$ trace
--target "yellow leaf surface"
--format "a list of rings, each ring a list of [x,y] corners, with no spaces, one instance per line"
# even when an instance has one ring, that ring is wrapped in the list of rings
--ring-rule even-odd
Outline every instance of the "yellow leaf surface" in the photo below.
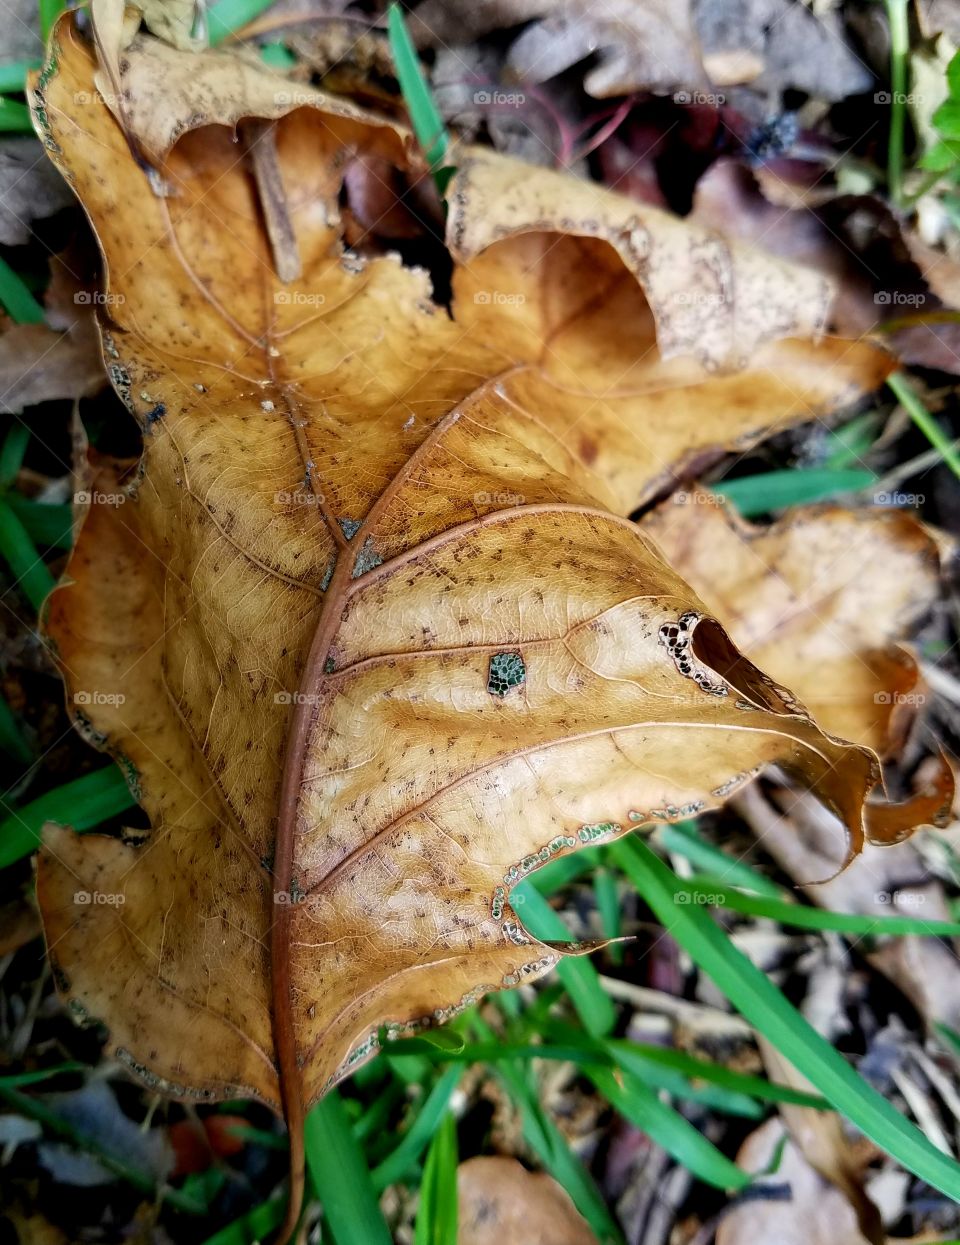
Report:
[[[67,17],[31,96],[38,128],[89,213],[109,269],[103,346],[112,381],[145,432],[140,464],[102,464],[66,581],[50,602],[49,626],[81,729],[128,767],[151,828],[119,838],[48,831],[37,880],[52,961],[76,1012],[105,1022],[115,1056],[149,1083],[184,1098],[254,1097],[286,1111],[296,1154],[304,1109],[376,1049],[379,1028],[435,1024],[485,992],[539,977],[563,952],[528,935],[509,905],[510,886],[546,860],[584,844],[716,806],[772,761],[798,774],[842,818],[855,845],[878,766],[870,751],[826,736],[786,693],[735,651],[695,594],[625,516],[689,465],[856,398],[886,374],[887,359],[866,345],[815,339],[829,292],[824,283],[605,191],[476,150],[459,153],[446,234],[454,261],[452,310],[433,304],[428,273],[341,247],[339,195],[344,169],[358,152],[402,166],[415,158],[403,131],[222,52],[191,56],[139,35],[122,56],[123,127],[93,89],[95,58]],[[277,171],[270,211],[287,222],[301,276],[281,284],[248,150],[233,128],[246,117],[277,123],[257,130]]]

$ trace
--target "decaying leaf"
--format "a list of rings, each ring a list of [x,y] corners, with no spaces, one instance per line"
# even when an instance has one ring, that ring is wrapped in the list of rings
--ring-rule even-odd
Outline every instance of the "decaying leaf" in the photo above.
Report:
[[[795,692],[825,730],[873,749],[883,757],[895,755],[925,699],[915,659],[900,643],[909,637],[913,624],[931,609],[939,594],[939,560],[936,540],[917,520],[902,511],[877,509],[850,511],[831,506],[795,510],[770,528],[746,522],[707,490],[677,495],[645,519],[642,527],[660,544],[670,562],[728,625],[731,636],[748,656]],[[927,789],[914,798],[919,819],[943,825],[953,798],[952,776],[945,760]],[[870,837],[885,843],[900,833],[877,807]]]
[[[842,1119],[837,1113],[781,1102],[778,1110],[801,1162],[805,1161],[820,1176],[843,1195],[856,1215],[859,1227],[868,1240],[882,1244],[885,1238],[879,1212],[864,1190],[867,1165],[876,1155],[874,1148],[863,1139],[854,1144],[846,1133]],[[815,1092],[810,1083],[766,1038],[758,1035],[758,1043],[769,1080],[806,1092]]]
[[[47,218],[73,202],[69,189],[50,164],[36,138],[16,136],[0,140],[0,244],[7,246],[21,246],[29,240],[33,220]]]
[[[104,1020],[115,1056],[150,1084],[186,1098],[254,1097],[287,1112],[297,1180],[303,1109],[375,1050],[381,1034],[438,1022],[483,993],[542,975],[562,952],[527,935],[508,901],[512,883],[557,853],[719,804],[763,765],[777,761],[816,790],[860,842],[863,799],[878,771],[870,750],[825,736],[786,693],[737,653],[695,595],[624,516],[689,462],[838,406],[879,382],[889,362],[866,344],[812,340],[829,295],[824,282],[592,187],[479,151],[461,151],[450,195],[447,242],[455,262],[451,314],[431,301],[429,276],[389,256],[366,260],[341,248],[338,194],[344,165],[357,151],[402,167],[415,159],[406,133],[348,106],[219,52],[190,56],[139,35],[121,58],[125,123],[160,175],[149,180],[109,108],[92,92],[95,58],[66,17],[31,98],[47,148],[82,200],[107,257],[110,301],[102,339],[112,381],[145,432],[142,463],[104,465],[63,586],[50,600],[49,625],[80,727],[126,766],[152,827],[120,838],[49,831],[37,882],[52,959],[76,1014]],[[245,116],[273,120],[280,183],[304,274],[289,286],[277,281],[250,169],[231,128]]]
[[[843,855],[838,845],[836,819],[806,794],[775,786],[763,793],[754,785],[735,799],[735,807],[764,848],[807,894],[808,900],[832,911],[880,917],[893,913],[935,922],[952,919],[945,885],[931,870],[913,840],[861,855],[843,869]],[[957,955],[950,940],[914,934],[891,939],[869,954],[869,960],[905,994],[930,1028],[936,1020],[960,1029],[960,982]],[[939,769],[939,761],[932,757],[925,764]]]
[[[561,1185],[546,1173],[530,1173],[515,1159],[502,1156],[479,1156],[460,1164],[457,1171],[458,1213],[458,1245],[554,1245],[596,1245],[596,1239]]]
[[[835,14],[815,15],[809,7],[786,0],[711,0],[710,5],[690,0],[608,0],[602,5],[576,0],[427,0],[415,9],[410,26],[420,45],[447,46],[469,42],[492,31],[530,23],[515,39],[507,55],[507,69],[521,83],[540,83],[595,55],[598,61],[587,69],[583,83],[590,94],[603,98],[644,90],[663,93],[750,83],[767,103],[790,88],[799,88],[819,98],[834,100],[869,89],[873,75],[847,43]]]
[[[18,413],[28,406],[55,399],[75,399],[95,393],[106,385],[106,375],[100,356],[92,293],[83,287],[76,273],[76,257],[71,253],[50,259],[50,283],[44,295],[45,323],[10,325],[0,336],[0,411]]]
[[[854,1208],[841,1191],[821,1177],[790,1140],[784,1140],[784,1125],[774,1117],[747,1137],[738,1156],[738,1164],[747,1171],[762,1173],[776,1160],[778,1147],[783,1146],[778,1169],[769,1175],[759,1175],[753,1188],[754,1196],[729,1210],[721,1220],[716,1237],[717,1245],[753,1245],[757,1242],[775,1242],[779,1245],[870,1245],[869,1239],[862,1234]],[[764,1187],[771,1189],[768,1198],[761,1195]]]

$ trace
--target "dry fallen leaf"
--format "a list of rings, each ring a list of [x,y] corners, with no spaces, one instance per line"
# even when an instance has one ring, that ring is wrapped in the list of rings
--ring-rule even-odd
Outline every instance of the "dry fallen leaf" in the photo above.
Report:
[[[458,1217],[457,1245],[567,1245],[596,1245],[596,1239],[561,1185],[546,1173],[530,1173],[516,1159],[500,1156],[478,1156],[460,1164],[457,1171]]]
[[[854,1208],[840,1190],[819,1175],[790,1140],[784,1141],[784,1124],[773,1117],[747,1137],[738,1156],[738,1165],[750,1172],[763,1172],[775,1158],[778,1146],[783,1144],[782,1157],[775,1173],[759,1176],[751,1188],[755,1195],[724,1213],[716,1234],[717,1245],[827,1245],[871,1245],[861,1231]],[[762,1198],[762,1190],[771,1187],[769,1198]],[[786,1189],[787,1197],[779,1192]]]
[[[102,243],[110,277],[104,348],[112,381],[145,432],[142,463],[105,465],[48,622],[81,729],[125,765],[153,828],[119,838],[48,831],[37,882],[52,959],[76,1014],[104,1020],[115,1056],[149,1084],[185,1098],[255,1097],[287,1112],[298,1184],[303,1110],[377,1048],[382,1025],[400,1030],[442,1020],[483,993],[542,975],[562,952],[527,935],[508,903],[513,882],[558,852],[719,804],[771,761],[798,773],[839,814],[858,843],[863,798],[878,773],[870,752],[823,735],[790,697],[735,652],[721,629],[625,514],[689,463],[848,401],[880,381],[889,362],[866,344],[811,340],[830,296],[825,283],[614,195],[480,151],[462,151],[450,193],[448,242],[454,261],[452,315],[432,304],[427,272],[342,251],[337,199],[344,164],[358,152],[404,167],[413,159],[407,135],[389,124],[221,52],[190,56],[138,35],[120,60],[126,132],[92,89],[95,59],[67,17],[31,98],[48,149],[77,192]],[[257,196],[258,185],[303,270],[295,285],[280,284]],[[257,118],[275,170],[271,186],[233,138],[239,120]],[[149,180],[127,140],[159,167]]]
[[[106,376],[100,353],[91,292],[82,286],[75,269],[81,266],[73,247],[66,254],[50,257],[50,283],[44,296],[46,319],[44,323],[11,325],[0,336],[0,411],[18,413],[28,406],[55,399],[75,399],[95,393],[106,385]]]
[[[4,138],[0,143],[0,244],[7,246],[23,246],[31,237],[32,221],[39,219],[45,219],[73,202],[69,189],[45,158],[41,147],[35,138],[18,136]]]
[[[860,1229],[868,1240],[883,1242],[885,1238],[878,1209],[867,1195],[864,1187],[867,1166],[876,1156],[876,1149],[862,1138],[854,1144],[848,1136],[842,1119],[837,1113],[781,1102],[777,1110],[800,1157],[826,1181],[840,1192],[853,1209]],[[815,1087],[766,1039],[758,1034],[758,1042],[767,1075],[771,1081],[808,1093],[815,1093]]]
[[[785,0],[711,0],[710,4],[691,4],[689,0],[605,0],[603,6],[579,0],[424,0],[411,15],[411,30],[420,46],[459,46],[494,31],[529,23],[514,40],[507,54],[507,70],[522,84],[541,83],[594,56],[585,74],[584,86],[591,95],[603,98],[643,91],[666,93],[748,84],[755,89],[769,112],[771,100],[791,87],[833,101],[871,88],[873,75],[848,44],[835,14],[815,15],[808,7]]]
[[[945,886],[931,871],[914,842],[900,843],[860,855],[843,870],[843,854],[838,845],[836,818],[805,794],[776,786],[766,793],[753,786],[736,798],[735,807],[764,848],[805,891],[810,901],[832,911],[884,918],[892,914],[935,922],[953,919]],[[953,941],[917,934],[889,939],[868,957],[911,1001],[928,1026],[939,1020],[954,1028],[960,1027],[960,975]]]
[[[678,494],[644,519],[643,528],[656,540],[669,560],[728,627],[733,640],[749,657],[795,693],[826,731],[869,747],[883,757],[896,755],[925,699],[915,658],[900,643],[939,597],[939,549],[933,536],[913,517],[901,511],[877,509],[848,511],[832,506],[793,509],[782,521],[767,527],[746,522],[715,495],[705,490]],[[937,774],[913,800],[918,818],[942,825],[953,799],[953,778],[944,759]],[[870,837],[885,843],[900,833],[886,822],[886,806],[876,806]]]

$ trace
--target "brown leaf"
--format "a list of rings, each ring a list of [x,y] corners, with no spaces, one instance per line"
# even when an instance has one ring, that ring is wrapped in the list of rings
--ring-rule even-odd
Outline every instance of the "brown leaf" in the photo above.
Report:
[[[875,1155],[871,1146],[854,1146],[847,1135],[842,1119],[837,1113],[781,1102],[778,1110],[794,1144],[804,1159],[821,1177],[839,1190],[855,1212],[860,1229],[865,1237],[876,1245],[884,1245],[885,1235],[878,1210],[866,1193],[864,1186],[866,1166]],[[815,1093],[815,1087],[766,1039],[758,1034],[758,1042],[768,1078],[773,1082],[809,1093]]]
[[[11,325],[0,337],[0,411],[18,413],[28,406],[55,399],[75,399],[97,393],[106,383],[106,376],[100,353],[92,292],[83,287],[75,271],[81,264],[81,248],[75,244],[63,255],[53,256],[50,261],[50,283],[44,296],[46,323]]]
[[[762,62],[763,72],[740,80],[749,80],[752,87],[769,99],[791,88],[801,90],[819,99],[836,100],[871,89],[874,79],[870,70],[846,41],[838,14],[827,11],[818,16],[808,6],[795,4],[790,0],[713,0],[697,6],[697,25],[703,46],[710,61],[724,51],[732,58],[738,52],[746,66],[753,57]]]
[[[596,1239],[561,1185],[546,1173],[530,1173],[516,1159],[499,1156],[479,1156],[460,1164],[457,1173],[458,1213],[458,1245],[567,1245],[596,1245]]]
[[[548,15],[522,32],[508,53],[508,66],[519,81],[539,83],[553,77],[596,52],[600,62],[585,74],[584,85],[589,94],[603,99],[636,91],[673,92],[684,87],[707,86],[707,78],[700,59],[697,36],[690,9],[690,0],[649,0],[641,5],[628,0],[607,0],[602,7],[585,0],[561,0]]]
[[[58,332],[44,324],[19,324],[11,326],[0,337],[0,411],[18,413],[28,406],[55,399],[76,398],[94,393],[104,385],[103,367],[99,357],[94,323],[90,315],[80,313],[70,331]]]
[[[730,1209],[722,1219],[716,1235],[717,1245],[757,1245],[762,1242],[779,1245],[869,1245],[868,1239],[861,1233],[854,1208],[838,1189],[824,1180],[807,1162],[791,1141],[786,1140],[777,1173],[758,1177],[751,1189],[755,1195]],[[770,1119],[747,1138],[738,1156],[738,1165],[750,1172],[763,1172],[772,1161],[784,1135],[784,1126],[778,1118]],[[763,1189],[772,1186],[768,1200],[762,1197]],[[777,1196],[777,1191],[786,1188],[788,1197]]]
[[[900,644],[939,596],[939,559],[936,540],[911,516],[895,510],[848,511],[831,506],[795,510],[773,526],[751,525],[707,490],[676,495],[644,520],[643,528],[657,541],[669,560],[727,625],[732,638],[751,659],[795,692],[825,730],[873,749],[883,757],[895,754],[925,698],[915,660]],[[948,765],[942,763],[936,779],[915,798],[914,809],[921,820],[943,825],[953,798],[953,784]],[[871,816],[870,839],[887,843],[900,837],[904,819],[902,806],[878,806]]]
[[[952,40],[960,40],[960,4],[955,0],[916,0],[916,11],[920,27],[924,37],[930,38],[942,32],[946,33]]]
[[[736,808],[764,848],[805,891],[810,901],[831,911],[880,917],[893,914],[933,921],[951,921],[952,913],[943,883],[933,874],[914,842],[899,843],[860,856],[841,871],[844,857],[837,847],[837,820],[805,794],[776,787],[766,796],[754,785],[735,799]],[[890,939],[868,958],[903,991],[929,1026],[938,1019],[956,1029],[960,1024],[960,995],[957,957],[951,943],[934,937],[912,934]]]
[[[869,751],[824,736],[783,691],[733,651],[722,630],[625,515],[688,461],[830,409],[878,383],[889,363],[868,345],[812,341],[829,292],[822,280],[729,246],[714,236],[590,186],[479,151],[462,151],[450,196],[448,244],[454,260],[452,315],[432,304],[426,272],[342,251],[337,201],[344,164],[356,151],[403,168],[411,163],[409,136],[384,122],[221,52],[190,56],[139,35],[122,58],[124,114],[134,140],[160,167],[149,180],[108,108],[92,94],[94,59],[67,18],[32,97],[50,151],[82,199],[108,259],[110,303],[102,337],[112,381],[145,432],[143,462],[104,468],[49,624],[82,729],[126,766],[153,828],[121,839],[48,832],[37,885],[61,985],[77,1013],[105,1020],[115,1056],[150,1084],[188,1099],[252,1096],[286,1111],[299,1176],[302,1111],[376,1049],[381,1025],[400,1031],[441,1020],[483,993],[537,977],[556,963],[562,949],[530,938],[509,906],[509,887],[544,860],[583,844],[716,805],[771,761],[799,772],[859,837],[863,797],[878,772]],[[276,280],[255,186],[231,128],[249,116],[275,120],[278,178],[304,272],[294,285]],[[78,907],[78,887],[103,898]]]
[[[515,39],[507,55],[507,68],[520,83],[543,83],[596,53],[597,63],[588,68],[583,82],[589,94],[602,98],[642,91],[665,93],[692,88],[750,83],[768,101],[792,86],[831,101],[869,89],[873,75],[846,42],[834,14],[817,17],[804,6],[785,0],[720,0],[691,5],[690,0],[607,0],[601,7],[584,0],[427,0],[412,14],[411,29],[419,45],[443,46],[467,43],[495,30],[530,23]]]
[[[0,244],[7,246],[22,246],[30,240],[33,220],[46,218],[74,202],[68,186],[44,157],[43,149],[34,137],[7,137],[0,142]]]

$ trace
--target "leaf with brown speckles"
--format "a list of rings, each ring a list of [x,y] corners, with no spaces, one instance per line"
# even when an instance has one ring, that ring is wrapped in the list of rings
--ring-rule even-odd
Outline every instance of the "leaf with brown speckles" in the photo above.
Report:
[[[838,407],[879,383],[889,363],[868,345],[815,338],[827,300],[826,283],[591,185],[475,150],[461,152],[451,192],[447,242],[454,262],[452,312],[433,304],[427,272],[343,251],[338,194],[352,152],[402,168],[417,160],[407,135],[390,124],[221,52],[191,56],[139,35],[122,56],[124,125],[158,172],[148,179],[118,122],[94,89],[95,59],[68,17],[33,91],[33,110],[51,156],[73,184],[100,238],[110,274],[102,343],[113,383],[145,432],[141,464],[105,464],[48,626],[83,730],[131,767],[152,828],[124,839],[49,830],[40,859],[38,889],[59,983],[79,1013],[102,1019],[117,1057],[152,1085],[187,1098],[255,1097],[286,1112],[296,1153],[304,1109],[375,1049],[379,1027],[433,1023],[482,993],[542,975],[563,952],[528,935],[508,903],[511,884],[554,854],[718,804],[771,761],[796,771],[857,835],[877,760],[869,750],[826,737],[787,694],[737,653],[698,599],[626,516],[685,465]],[[264,181],[231,127],[257,117],[276,177],[273,221],[301,275],[285,286],[274,276],[275,237],[255,191]],[[114,900],[75,905],[78,888]]]

